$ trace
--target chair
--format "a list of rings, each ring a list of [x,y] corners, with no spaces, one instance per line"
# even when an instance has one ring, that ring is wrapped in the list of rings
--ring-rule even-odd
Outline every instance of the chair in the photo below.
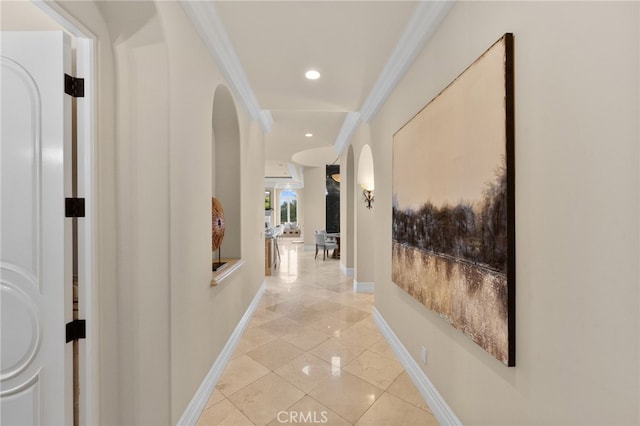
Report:
[[[328,242],[332,243],[336,243],[336,239],[331,235],[327,234],[326,229],[325,231],[324,229],[317,232],[321,233],[325,235],[325,240]]]
[[[325,260],[328,252],[328,250],[334,250],[337,248],[337,244],[332,242],[327,241],[326,234],[321,232],[316,231],[314,232],[315,244],[315,258],[317,258],[318,251],[319,247],[323,249],[323,260]]]
[[[283,235],[284,229],[284,225],[280,224],[273,228],[272,235],[274,242],[276,250],[276,254],[278,258],[279,259],[280,259],[280,255],[278,243],[278,238],[279,238]]]

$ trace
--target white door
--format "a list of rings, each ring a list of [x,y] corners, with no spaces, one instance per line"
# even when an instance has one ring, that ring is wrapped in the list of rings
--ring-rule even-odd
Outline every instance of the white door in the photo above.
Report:
[[[71,98],[64,93],[64,73],[70,74],[70,49],[68,37],[61,32],[1,32],[1,68],[0,211],[0,300],[1,318],[0,377],[0,425],[73,425],[72,396],[72,345],[65,342],[65,324],[72,320],[71,219],[65,219],[65,197],[71,197]]]

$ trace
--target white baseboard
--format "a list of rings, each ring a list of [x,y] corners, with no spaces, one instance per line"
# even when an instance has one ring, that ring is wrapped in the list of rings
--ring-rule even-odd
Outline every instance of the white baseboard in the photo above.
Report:
[[[244,332],[254,312],[262,297],[267,284],[263,282],[246,311],[227,342],[198,389],[177,424],[187,426],[196,424],[225,368],[230,360],[232,355]]]
[[[354,268],[348,268],[343,265],[345,264],[340,263],[340,267],[342,274],[348,277],[353,277],[354,275]]]
[[[354,280],[353,284],[353,288],[354,292],[359,293],[374,293],[375,289],[375,283],[373,282],[358,282]]]
[[[419,365],[403,345],[389,326],[375,306],[373,307],[373,319],[403,366],[438,421],[442,425],[463,425],[434,386]]]

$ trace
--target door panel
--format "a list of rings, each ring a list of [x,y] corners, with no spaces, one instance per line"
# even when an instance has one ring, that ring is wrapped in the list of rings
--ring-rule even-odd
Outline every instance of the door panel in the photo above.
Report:
[[[64,91],[64,73],[70,71],[69,40],[62,32],[2,32],[1,57],[2,98],[1,111],[0,180],[1,211],[0,216],[0,291],[1,326],[0,369],[0,424],[72,424],[70,392],[72,352],[65,340],[65,323],[71,320],[71,228],[64,216],[64,201],[70,190],[69,174],[71,103]]]

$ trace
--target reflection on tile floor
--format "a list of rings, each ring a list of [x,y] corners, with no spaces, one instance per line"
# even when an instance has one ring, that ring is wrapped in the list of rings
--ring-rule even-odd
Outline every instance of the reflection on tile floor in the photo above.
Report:
[[[281,261],[272,277],[266,277],[266,291],[247,328],[199,420],[197,425],[279,425],[288,424],[359,425],[438,425],[435,418],[372,320],[373,295],[353,293],[352,279],[341,275],[338,260],[314,260],[313,251],[305,252],[302,244],[294,244],[285,238],[280,244]]]

